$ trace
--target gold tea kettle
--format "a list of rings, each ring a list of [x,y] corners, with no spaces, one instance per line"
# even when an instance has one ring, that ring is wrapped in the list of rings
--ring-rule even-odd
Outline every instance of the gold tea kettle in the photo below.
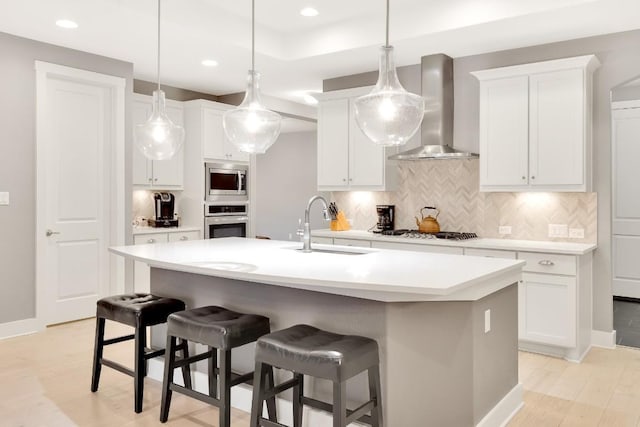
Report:
[[[420,220],[416,217],[415,217],[419,232],[434,234],[440,232],[440,227],[437,218],[439,214],[439,210],[435,207],[423,207],[420,211],[422,218]],[[430,215],[424,217],[423,210],[430,210],[435,211],[435,217]]]

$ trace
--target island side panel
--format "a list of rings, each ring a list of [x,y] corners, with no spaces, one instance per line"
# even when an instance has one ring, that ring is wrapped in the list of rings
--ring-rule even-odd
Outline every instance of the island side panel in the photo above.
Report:
[[[473,399],[474,425],[480,422],[487,413],[508,393],[518,384],[518,287],[517,283],[473,302],[473,327],[472,331],[473,341]],[[485,333],[485,310],[490,310],[490,331]]]

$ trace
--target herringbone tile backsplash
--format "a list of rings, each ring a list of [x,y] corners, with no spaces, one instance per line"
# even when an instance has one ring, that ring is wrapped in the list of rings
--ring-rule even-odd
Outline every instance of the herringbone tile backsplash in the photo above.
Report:
[[[475,159],[462,160],[444,160],[399,162],[399,184],[396,192],[332,192],[332,198],[351,220],[353,229],[370,229],[377,221],[375,204],[392,204],[396,206],[396,228],[417,229],[414,216],[419,216],[420,209],[425,206],[435,206],[441,211],[438,220],[442,230],[476,232],[480,237],[534,240],[551,240],[595,243],[597,239],[597,193],[479,193],[479,161]],[[571,228],[584,228],[585,239],[552,239],[548,237],[548,224],[566,224]],[[504,236],[497,233],[500,225],[512,226],[512,234]]]

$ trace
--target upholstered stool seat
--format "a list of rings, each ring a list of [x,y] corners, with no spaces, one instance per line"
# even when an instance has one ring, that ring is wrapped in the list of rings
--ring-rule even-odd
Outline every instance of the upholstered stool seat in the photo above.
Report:
[[[261,417],[262,400],[293,387],[294,427],[302,427],[302,409],[304,405],[333,412],[334,427],[345,427],[350,423],[357,420],[375,427],[382,427],[382,411],[378,345],[375,340],[360,336],[338,334],[321,330],[308,325],[298,325],[266,335],[257,340],[255,357],[256,361],[253,402],[250,427],[274,426]],[[370,400],[353,411],[346,409],[346,381],[364,371],[368,371]],[[333,384],[333,405],[305,396],[303,391],[304,375],[330,380]],[[293,379],[277,386],[270,386],[264,381],[266,372],[274,367],[294,372]]]
[[[219,408],[219,427],[229,427],[231,421],[230,408],[231,387],[243,383],[252,384],[254,373],[237,374],[231,371],[231,350],[249,343],[270,332],[270,323],[268,318],[260,315],[240,313],[217,306],[207,306],[173,313],[168,317],[167,336],[167,352],[165,356],[165,367],[163,385],[160,421],[165,423],[168,419],[172,392],[176,391]],[[204,359],[208,359],[209,391],[208,395],[184,388],[173,382],[173,370]],[[209,351],[179,361],[175,359],[176,339],[180,339],[206,345]],[[266,400],[270,420],[276,421],[275,397]],[[273,384],[273,371],[266,374],[268,384]],[[221,364],[218,368],[218,358]]]
[[[171,313],[186,309],[183,301],[176,299],[141,293],[110,296],[97,301],[96,318],[96,330],[91,391],[95,393],[98,389],[101,371],[103,365],[134,377],[134,407],[136,414],[142,411],[143,394],[147,360],[164,354],[164,349],[151,350],[146,348],[146,327],[165,323]],[[104,346],[125,341],[135,339],[134,369],[132,370],[120,364],[103,357],[103,350]],[[136,328],[133,334],[104,340],[105,323],[106,319]],[[183,376],[186,387],[191,388],[191,380],[188,366],[183,369]],[[188,350],[186,344],[181,342],[179,348],[183,352],[182,357],[188,357]]]

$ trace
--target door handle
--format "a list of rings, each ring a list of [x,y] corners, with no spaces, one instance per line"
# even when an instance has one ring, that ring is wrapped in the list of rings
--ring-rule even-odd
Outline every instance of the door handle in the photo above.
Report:
[[[60,232],[54,231],[50,230],[52,229],[47,229],[46,232],[46,236],[49,237],[55,234],[60,234]]]

